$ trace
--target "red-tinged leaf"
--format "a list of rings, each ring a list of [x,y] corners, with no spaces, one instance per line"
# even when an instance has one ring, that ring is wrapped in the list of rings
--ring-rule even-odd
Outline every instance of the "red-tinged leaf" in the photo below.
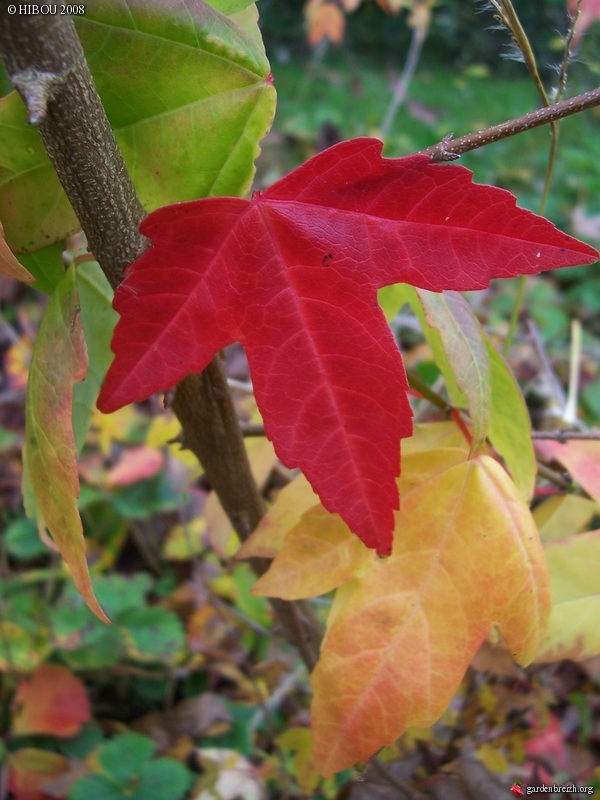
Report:
[[[28,747],[9,754],[8,759],[9,774],[8,783],[9,789],[16,800],[48,800],[52,796],[44,792],[44,788],[54,779],[67,772],[69,765],[67,758],[59,754],[35,748]]]
[[[570,472],[572,476],[595,501],[600,503],[600,442],[592,440],[571,440],[563,443],[551,440],[538,440],[535,447],[545,458],[557,460]]]
[[[447,707],[467,667],[493,625],[497,624],[513,656],[524,665],[535,656],[545,629],[550,604],[548,580],[543,553],[531,515],[505,471],[493,460],[485,455],[440,469],[435,452],[429,455],[430,477],[426,480],[422,464],[416,465],[423,476],[414,490],[401,484],[403,503],[397,522],[397,548],[387,561],[374,558],[362,572],[338,590],[328,621],[328,629],[320,659],[311,677],[314,694],[312,722],[315,761],[325,777],[369,758],[375,751],[398,738],[407,727],[430,727]],[[423,453],[407,458],[405,473],[412,472],[413,462],[422,462]]]
[[[24,492],[28,514],[37,516],[39,525],[47,527],[71,571],[75,584],[90,608],[101,620],[108,622],[94,595],[85,556],[85,546],[82,525],[77,506],[79,487],[72,419],[73,382],[85,377],[87,366],[86,346],[80,318],[73,266],[57,287],[47,307],[34,348],[27,389],[25,446],[23,451],[24,465]]]
[[[147,446],[139,446],[124,451],[117,462],[108,472],[106,476],[106,485],[110,487],[125,486],[153,477],[164,467],[164,455],[158,448]]]
[[[17,711],[13,719],[12,732],[16,735],[43,734],[67,738],[79,733],[83,725],[91,720],[90,706],[83,683],[66,668],[60,665],[44,664],[37,669],[32,676],[21,681],[18,686],[14,701]]]
[[[491,409],[491,370],[489,356],[481,326],[465,299],[457,292],[433,293],[421,289],[418,293],[428,323],[439,331],[446,357],[453,371],[459,389],[464,393],[473,425],[472,453],[476,453],[486,439],[490,423]]]
[[[8,277],[29,283],[33,282],[35,279],[27,269],[21,265],[6,243],[4,234],[4,230],[0,222],[0,273]]]
[[[422,155],[383,160],[379,140],[358,138],[336,146],[318,155],[250,201],[233,198],[210,198],[157,210],[144,221],[142,231],[154,244],[133,266],[115,297],[115,308],[121,315],[112,345],[116,354],[97,405],[106,412],[170,387],[188,373],[202,371],[218,350],[236,340],[246,347],[259,408],[278,455],[288,467],[300,467],[328,510],[339,513],[365,544],[383,554],[391,552],[393,511],[398,507],[399,440],[411,434],[410,408],[406,395],[407,383],[400,355],[377,301],[377,289],[401,281],[432,291],[485,288],[493,277],[507,277],[596,260],[596,250],[562,233],[544,219],[517,207],[514,196],[504,190],[472,184],[472,172],[461,167],[435,164]]]

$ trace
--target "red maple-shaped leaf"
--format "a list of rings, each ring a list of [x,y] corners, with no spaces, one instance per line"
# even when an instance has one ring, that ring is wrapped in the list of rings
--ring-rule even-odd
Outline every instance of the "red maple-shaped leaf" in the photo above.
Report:
[[[398,508],[399,440],[412,432],[406,377],[399,351],[377,302],[377,288],[401,281],[429,290],[472,290],[487,287],[491,279],[595,261],[597,251],[557,230],[549,221],[519,208],[510,192],[472,183],[472,172],[462,167],[434,164],[429,157],[419,154],[397,159],[381,158],[382,143],[374,139],[353,139],[316,156],[253,199],[211,198],[167,207],[150,214],[140,229],[154,244],[132,267],[116,294],[114,306],[121,316],[112,344],[116,355],[97,404],[105,413],[171,387],[188,373],[202,370],[220,349],[236,340],[244,344],[266,432],[287,467],[300,467],[329,511],[339,513],[365,544],[383,554],[390,552],[394,510]]]

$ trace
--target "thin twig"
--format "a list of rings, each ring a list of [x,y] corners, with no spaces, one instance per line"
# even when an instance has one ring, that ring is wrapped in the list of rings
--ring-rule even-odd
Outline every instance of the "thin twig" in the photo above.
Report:
[[[572,440],[581,440],[600,441],[600,429],[592,429],[584,431],[567,429],[562,430],[538,431],[532,431],[532,438],[539,440],[553,440],[563,443]]]
[[[243,437],[265,437],[265,429],[263,423],[250,423],[240,422],[240,426],[242,433]]]
[[[543,370],[546,376],[551,389],[554,406],[551,410],[554,416],[561,416],[566,400],[565,392],[560,382],[557,377],[536,325],[531,318],[527,318],[526,322],[529,335]]]
[[[573,488],[573,484],[567,480],[543,463],[538,459],[537,467],[539,476],[545,479],[559,488],[568,491]]]
[[[569,366],[569,382],[566,402],[563,410],[562,417],[563,421],[568,425],[575,426],[578,421],[578,417],[577,413],[578,409],[579,386],[581,367],[581,325],[578,319],[573,319],[571,326],[571,354]]]
[[[420,151],[422,153],[431,156],[434,161],[439,162],[453,161],[462,154],[556,121],[600,105],[600,87],[590,91],[540,109],[535,110],[517,118],[454,139],[449,135],[436,144]]]

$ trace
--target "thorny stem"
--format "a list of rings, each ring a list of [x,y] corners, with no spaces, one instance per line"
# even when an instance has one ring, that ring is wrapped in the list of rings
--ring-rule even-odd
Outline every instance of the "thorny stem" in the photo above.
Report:
[[[517,118],[454,139],[451,134],[436,144],[422,150],[419,152],[431,156],[434,162],[446,162],[455,160],[461,155],[499,141],[556,121],[600,105],[600,87],[590,91],[540,109],[535,110]]]
[[[0,35],[0,52],[8,74],[27,106],[31,122],[36,125],[68,198],[74,208],[92,251],[113,287],[118,286],[126,267],[146,249],[148,242],[137,229],[145,214],[127,171],[99,98],[72,21],[66,15],[8,15],[5,0],[0,0],[0,10],[4,12]],[[182,426],[184,443],[201,460],[210,481],[240,538],[246,539],[265,512],[264,504],[251,472],[231,396],[220,363],[215,359],[202,375],[187,376],[176,388],[173,406]],[[287,635],[297,647],[310,671],[316,665],[323,630],[311,607],[305,602],[290,603],[275,599],[272,605]],[[267,562],[256,561],[252,564],[260,574],[266,570]]]

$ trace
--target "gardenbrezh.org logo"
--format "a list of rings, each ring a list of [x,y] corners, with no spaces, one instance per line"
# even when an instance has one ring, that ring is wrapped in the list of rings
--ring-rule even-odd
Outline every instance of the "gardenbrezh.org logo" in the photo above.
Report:
[[[574,784],[570,784],[562,786],[556,785],[546,786],[526,787],[524,791],[520,783],[515,783],[511,788],[511,792],[518,797],[526,796],[524,794],[543,793],[555,794],[559,793],[586,794],[590,795],[594,793],[594,788],[590,786],[577,786]]]

